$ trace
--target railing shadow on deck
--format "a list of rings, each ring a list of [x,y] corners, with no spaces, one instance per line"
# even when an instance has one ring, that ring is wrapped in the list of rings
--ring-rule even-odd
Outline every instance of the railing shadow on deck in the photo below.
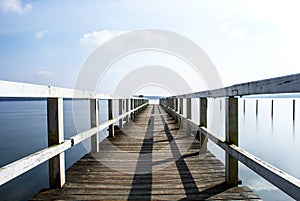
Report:
[[[157,107],[162,122],[164,126],[164,130],[163,131],[165,134],[169,143],[173,157],[157,162],[153,162],[151,156],[153,148],[154,141],[153,140],[153,116],[150,116],[148,123],[148,126],[142,146],[140,151],[136,169],[131,188],[129,195],[128,200],[135,200],[140,199],[147,200],[151,200],[152,190],[152,167],[159,164],[164,163],[174,162],[177,168],[185,193],[187,197],[181,200],[203,200],[208,198],[219,194],[229,189],[234,186],[225,183],[221,183],[207,189],[203,191],[199,191],[198,187],[195,181],[189,168],[184,159],[191,157],[199,156],[199,151],[192,153],[182,155],[180,152],[173,135],[170,131],[169,126],[159,107]],[[154,105],[150,114],[154,114]]]
[[[96,152],[99,150],[97,133],[109,126],[109,136],[114,138],[114,133],[113,124],[124,119],[134,118],[136,114],[142,110],[148,104],[148,100],[142,98],[126,97],[98,94],[92,92],[29,84],[3,81],[0,81],[0,97],[33,98],[47,98],[47,105],[48,133],[49,147],[39,151],[5,166],[0,168],[0,185],[1,185],[26,172],[44,162],[49,160],[50,184],[50,188],[60,188],[65,182],[64,152],[70,148],[86,139],[91,138],[92,152]],[[206,149],[206,143],[208,138],[226,151],[226,184],[234,185],[238,185],[238,161],[240,161],[295,199],[300,199],[300,181],[293,177],[245,151],[238,147],[238,97],[246,95],[288,93],[300,93],[300,74],[293,75],[252,82],[235,85],[230,87],[176,96],[161,99],[160,103],[165,109],[176,121],[180,120],[185,122],[200,133],[200,137],[201,151]],[[62,130],[63,98],[82,99],[86,99],[90,100],[91,117],[91,129],[77,134],[68,139],[64,139]],[[207,98],[226,97],[226,139],[221,138],[207,130]],[[98,108],[97,104],[99,99],[104,99],[108,100],[109,114],[109,120],[99,125],[98,122]],[[200,123],[196,124],[191,121],[191,98],[198,98],[200,102]],[[118,118],[113,116],[113,100],[119,100],[122,105],[125,100],[126,111],[119,114]],[[222,191],[224,186],[222,184],[204,192],[203,190],[202,194],[217,191]],[[189,171],[182,157],[176,163],[180,165],[179,172],[182,167],[187,171]],[[186,99],[187,109],[187,113],[186,118],[183,114],[183,99]],[[173,138],[169,134],[169,128],[165,124],[165,133],[169,141]],[[173,156],[177,156],[176,145],[171,143],[174,149]],[[190,190],[185,188],[187,194],[191,194]],[[181,182],[185,183],[184,178]]]
[[[193,93],[174,96],[160,99],[160,104],[175,121],[183,121],[199,133],[200,147],[200,151],[207,151],[207,140],[210,140],[225,150],[225,171],[226,183],[232,185],[238,185],[238,161],[240,161],[255,172],[276,186],[284,192],[296,200],[300,200],[300,180],[292,176],[245,151],[238,146],[238,98],[243,96],[288,93],[300,93],[300,73],[292,75],[245,83],[234,85],[229,87]],[[225,136],[225,140],[207,129],[207,100],[210,98],[219,98],[221,97],[225,98]],[[195,99],[195,98],[199,99],[200,113],[199,111],[200,120],[198,125],[191,121],[191,114],[192,110],[191,103],[191,98]],[[184,99],[186,99],[186,115],[183,114],[183,107]],[[293,120],[295,115],[295,104],[293,100]],[[221,189],[225,186],[221,185],[219,187],[215,187]]]
[[[89,138],[91,141],[91,153],[99,153],[99,140],[98,133],[103,130],[109,127],[109,137],[114,137],[114,124],[118,122],[122,128],[124,122],[127,123],[148,106],[148,99],[136,97],[127,97],[112,95],[98,94],[94,92],[46,86],[4,81],[0,81],[0,98],[20,98],[23,100],[33,98],[46,98],[47,102],[47,116],[48,138],[48,148],[43,149],[23,158],[6,165],[0,168],[0,185],[2,185],[43,163],[49,160],[49,185],[51,189],[60,188],[65,184],[65,151]],[[91,129],[76,134],[68,139],[64,139],[63,116],[63,99],[82,99],[90,101],[90,111]],[[99,100],[108,100],[108,120],[100,124],[98,118],[99,106],[98,108]],[[114,101],[119,101],[119,116],[114,117]]]

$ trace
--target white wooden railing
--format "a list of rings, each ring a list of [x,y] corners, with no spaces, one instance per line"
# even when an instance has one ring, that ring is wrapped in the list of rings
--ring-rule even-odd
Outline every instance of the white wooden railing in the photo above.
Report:
[[[273,184],[296,200],[300,200],[300,180],[271,165],[259,158],[247,152],[238,146],[238,98],[247,95],[277,94],[282,93],[300,93],[300,73],[292,75],[269,79],[235,85],[224,88],[193,93],[169,97],[161,99],[160,103],[173,118],[177,121],[184,121],[193,129],[200,133],[200,151],[206,151],[207,147],[207,138],[225,150],[226,183],[234,185],[238,185],[238,160]],[[225,97],[226,108],[225,113],[225,139],[222,138],[211,132],[207,129],[207,98],[216,98],[218,97]],[[191,121],[191,98],[195,98],[199,99],[200,113],[199,111],[200,120],[198,125]],[[183,114],[183,99],[186,99],[186,115]],[[293,100],[293,119],[295,115],[295,103]]]
[[[0,81],[0,98],[6,97],[15,98],[47,98],[47,116],[48,138],[48,147],[23,158],[13,162],[0,168],[0,186],[20,175],[49,160],[49,174],[50,188],[59,188],[63,186],[65,182],[65,156],[64,152],[79,143],[89,138],[91,139],[91,153],[98,153],[99,149],[98,133],[108,127],[109,127],[109,137],[114,137],[114,123],[119,122],[119,126],[123,126],[123,119],[127,123],[146,107],[149,99],[133,97],[124,97],[112,95],[98,94],[93,92],[46,86],[4,81]],[[67,139],[64,138],[63,127],[63,98],[82,99],[90,100],[90,107],[91,129],[85,131],[77,134]],[[100,99],[103,100],[108,100],[108,121],[99,124],[98,119],[98,104]],[[114,117],[114,100],[119,100],[119,116]],[[125,107],[126,112],[123,112],[123,104]]]

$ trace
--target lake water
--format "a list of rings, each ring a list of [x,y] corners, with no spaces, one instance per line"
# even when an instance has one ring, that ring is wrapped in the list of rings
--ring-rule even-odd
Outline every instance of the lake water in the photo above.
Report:
[[[292,116],[292,99],[288,98],[274,100],[274,116],[272,120],[270,113],[271,102],[270,99],[259,99],[258,115],[256,117],[255,108],[255,103],[256,99],[246,98],[246,114],[243,113],[243,98],[239,102],[239,145],[249,152],[257,156],[297,178],[300,178],[300,170],[299,172],[300,160],[296,153],[300,153],[300,124],[299,126],[300,114],[299,109],[300,103],[299,99],[296,99],[296,114],[295,123],[293,123]],[[46,100],[41,101],[0,101],[0,165],[1,167],[11,162],[47,147]],[[0,200],[26,200],[31,197],[42,188],[48,188],[48,164],[47,162],[0,187]],[[244,185],[250,186],[263,200],[292,200],[278,189],[242,165],[240,165],[240,177]],[[64,123],[65,139],[81,131],[88,129],[90,124],[88,111],[89,105],[89,101],[81,101],[80,106],[75,108],[77,116],[80,120],[81,125],[75,127],[73,117],[72,101],[64,100]],[[224,125],[222,120],[220,128],[214,125],[216,121],[213,115],[221,117],[224,115],[224,100],[217,99],[209,101],[208,119],[208,128],[213,131],[224,135]],[[87,140],[84,147],[81,143],[66,152],[66,166],[68,167],[89,151],[89,141]],[[100,105],[99,119],[102,123],[107,120],[107,101],[100,100]],[[212,152],[224,161],[224,152],[210,142],[209,147]],[[196,100],[193,100],[193,111],[198,111],[197,105]],[[193,112],[193,119],[196,123],[199,117]],[[107,132],[102,132],[100,136],[103,138],[107,136]],[[150,103],[158,103],[154,99]],[[114,107],[118,108],[117,102]],[[211,108],[218,108],[214,110]]]

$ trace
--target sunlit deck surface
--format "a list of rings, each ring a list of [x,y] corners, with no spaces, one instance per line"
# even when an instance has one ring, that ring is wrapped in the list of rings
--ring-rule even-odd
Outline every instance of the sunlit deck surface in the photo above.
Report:
[[[199,154],[199,143],[192,134],[186,134],[187,127],[176,122],[170,117],[169,117],[161,107],[157,105],[149,105],[146,109],[131,122],[120,129],[116,129],[115,134],[115,138],[107,139],[100,143],[100,152],[97,154],[87,154],[68,169],[66,175],[67,181],[62,189],[50,190],[39,192],[32,200],[261,200],[248,186],[230,186],[225,183],[225,167],[214,155],[208,152]]]

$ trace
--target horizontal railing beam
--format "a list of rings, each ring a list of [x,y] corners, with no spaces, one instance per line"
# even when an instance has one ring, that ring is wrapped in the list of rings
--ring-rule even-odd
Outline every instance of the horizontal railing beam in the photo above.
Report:
[[[73,136],[68,139],[64,140],[61,144],[52,146],[37,152],[11,163],[0,168],[0,186],[15,178],[28,171],[48,160],[56,156],[70,148],[75,145],[83,141],[106,128],[110,125],[114,123],[136,111],[148,105],[148,103],[139,106],[113,119],[107,121],[103,123],[98,126],[82,132]]]
[[[72,140],[73,145],[75,145],[81,142],[90,137],[96,133],[97,133],[103,130],[109,126],[117,122],[121,119],[125,117],[131,113],[132,113],[137,110],[148,104],[149,103],[146,103],[130,111],[116,117],[115,118],[102,123],[98,126],[93,128],[86,131],[84,131],[69,138]]]
[[[63,88],[57,87],[40,85],[23,83],[16,82],[4,81],[0,80],[0,97],[23,98],[63,98],[86,99],[124,99],[127,97],[122,96],[102,94],[89,91],[80,90]],[[146,98],[133,97],[136,99],[144,99]]]
[[[16,161],[0,168],[0,186],[20,175],[28,171],[41,164],[59,154],[65,151],[70,148],[72,144],[71,140],[65,140],[64,142],[58,145],[54,145],[50,147],[34,153],[30,155]]]
[[[291,93],[300,93],[300,74],[291,75],[274,78],[244,83],[231,86],[223,88],[192,93],[174,96],[168,98],[199,98],[203,97],[208,98],[227,97],[238,96],[253,95],[268,94]]]

